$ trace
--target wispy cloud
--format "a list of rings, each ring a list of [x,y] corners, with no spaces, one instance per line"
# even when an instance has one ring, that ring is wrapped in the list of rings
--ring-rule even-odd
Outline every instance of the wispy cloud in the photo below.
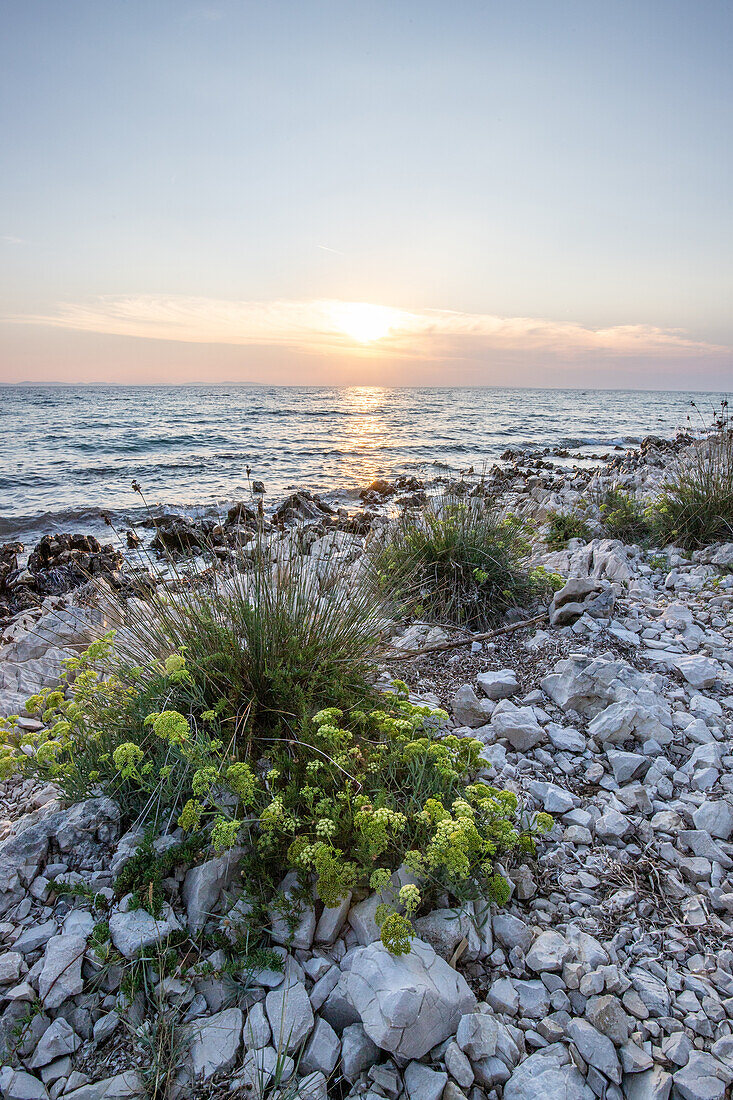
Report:
[[[0,241],[10,244],[14,245],[18,245],[26,243],[23,239],[12,235],[0,235]]]
[[[641,324],[624,324],[595,328],[577,322],[431,309],[413,311],[372,304],[326,299],[311,300],[231,301],[196,297],[138,296],[103,297],[88,303],[65,304],[48,314],[13,318],[18,322],[47,325],[76,331],[208,344],[286,346],[303,351],[430,359],[475,359],[490,353],[530,353],[573,361],[589,355],[599,358],[647,358],[656,359],[714,357],[731,354],[732,349],[693,338],[686,331]]]

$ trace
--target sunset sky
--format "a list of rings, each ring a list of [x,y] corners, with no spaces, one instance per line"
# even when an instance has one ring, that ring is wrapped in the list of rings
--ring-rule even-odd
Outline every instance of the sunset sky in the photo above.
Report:
[[[0,382],[41,381],[528,385],[706,389],[733,389],[733,7],[728,0],[293,0],[8,0],[0,14]]]

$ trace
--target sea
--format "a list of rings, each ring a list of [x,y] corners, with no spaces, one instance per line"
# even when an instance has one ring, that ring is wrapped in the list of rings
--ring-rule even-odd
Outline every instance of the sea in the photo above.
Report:
[[[180,386],[86,386],[0,385],[0,541],[19,540],[27,544],[45,533],[62,531],[103,532],[105,511],[120,528],[141,518],[145,506],[132,484],[139,484],[147,504],[194,515],[217,515],[234,501],[249,498],[253,478],[266,484],[265,505],[274,507],[287,493],[305,487],[335,504],[355,505],[359,489],[375,479],[411,474],[430,481],[488,467],[508,449],[564,448],[572,452],[568,462],[587,462],[588,456],[637,445],[646,434],[673,436],[677,430],[709,424],[725,394],[672,392],[488,388],[272,387],[244,385]]]

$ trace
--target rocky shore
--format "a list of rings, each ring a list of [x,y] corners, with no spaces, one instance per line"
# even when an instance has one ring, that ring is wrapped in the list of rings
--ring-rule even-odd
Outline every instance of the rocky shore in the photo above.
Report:
[[[532,561],[565,579],[542,620],[496,638],[438,649],[461,635],[416,621],[392,639],[405,652],[382,670],[385,682],[399,674],[416,698],[446,708],[454,732],[479,738],[495,784],[521,794],[529,808],[549,812],[556,822],[537,858],[505,867],[513,894],[504,908],[437,909],[418,918],[411,953],[394,958],[379,941],[375,895],[347,899],[333,910],[300,899],[295,928],[272,915],[272,934],[283,968],[259,968],[237,978],[245,993],[235,1001],[218,952],[161,980],[155,994],[179,1019],[171,1097],[259,1096],[276,1075],[280,1099],[455,1100],[725,1100],[733,1079],[733,542],[687,554],[675,548],[649,550],[602,537],[597,494],[612,485],[647,500],[658,490],[677,443],[651,437],[639,448],[578,469],[559,465],[552,453],[509,455],[479,483],[469,479],[451,487],[455,493],[488,492],[534,528]],[[120,834],[120,809],[105,797],[62,808],[53,788],[10,780],[0,785],[0,1090],[3,1100],[115,1100],[144,1094],[144,1035],[152,1036],[157,1022],[144,1017],[141,997],[123,992],[121,967],[103,965],[89,892],[109,903],[108,932],[115,949],[128,960],[175,929],[197,934],[206,924],[227,935],[240,884],[237,851],[170,874],[160,919],[114,900],[113,882],[140,842],[140,833]],[[88,574],[131,594],[150,581],[138,557],[131,566],[114,546],[71,534],[42,540],[21,570],[12,545],[0,551],[0,714],[19,713],[30,729],[37,719],[23,715],[26,698],[57,679],[64,659],[105,629]],[[308,492],[296,493],[266,516],[256,500],[234,506],[222,524],[198,524],[175,514],[159,518],[154,528],[131,533],[130,545],[177,553],[209,544],[222,558],[247,544],[259,521],[277,527],[301,523],[304,550],[334,530],[343,554],[359,555],[371,530],[396,508],[420,506],[435,487],[410,480],[368,486],[358,512],[337,511]],[[584,507],[594,538],[549,552],[542,538],[549,513]],[[76,895],[53,890],[55,879],[86,887]]]

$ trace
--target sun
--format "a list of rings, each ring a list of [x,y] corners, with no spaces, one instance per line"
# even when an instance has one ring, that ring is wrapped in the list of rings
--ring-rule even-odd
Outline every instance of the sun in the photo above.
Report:
[[[333,322],[336,329],[356,342],[363,344],[373,343],[389,335],[399,325],[399,310],[368,303],[353,303],[343,302],[333,306]]]

